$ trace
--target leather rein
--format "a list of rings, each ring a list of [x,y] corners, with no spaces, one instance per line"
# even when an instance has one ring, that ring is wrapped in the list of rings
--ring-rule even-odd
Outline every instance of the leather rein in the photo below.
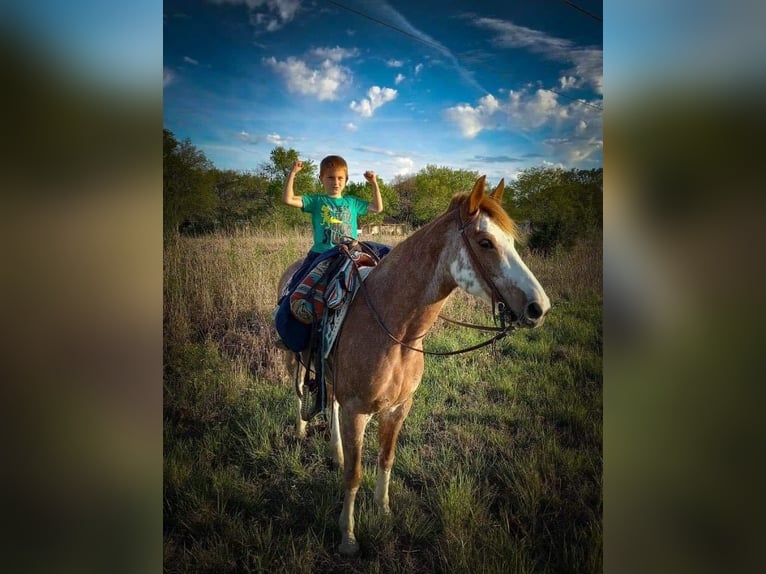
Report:
[[[512,323],[508,325],[505,320],[506,311],[508,307],[492,281],[487,274],[465,233],[466,228],[478,220],[480,213],[479,208],[474,212],[469,220],[463,223],[460,213],[460,207],[455,210],[461,236],[475,267],[491,291],[493,318],[496,324],[499,316],[500,326],[482,326],[449,319],[440,314],[439,318],[450,323],[469,328],[496,333],[493,337],[475,345],[458,350],[441,352],[437,351],[429,351],[409,345],[394,335],[386,326],[372,303],[364,281],[355,262],[352,261],[354,270],[359,280],[359,288],[376,322],[389,338],[401,346],[425,355],[448,356],[470,352],[494,343],[502,339],[515,328]]]

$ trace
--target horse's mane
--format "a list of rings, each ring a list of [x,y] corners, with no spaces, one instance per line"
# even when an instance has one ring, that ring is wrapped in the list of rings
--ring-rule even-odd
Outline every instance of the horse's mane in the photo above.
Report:
[[[496,199],[486,194],[481,200],[478,208],[485,211],[490,218],[502,229],[512,235],[513,239],[519,240],[519,232],[515,223]],[[446,212],[450,212],[460,207],[469,197],[470,193],[456,193],[452,198]]]

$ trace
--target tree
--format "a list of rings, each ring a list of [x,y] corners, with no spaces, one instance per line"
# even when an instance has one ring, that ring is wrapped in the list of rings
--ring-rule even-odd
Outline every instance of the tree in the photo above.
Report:
[[[364,221],[367,223],[379,223],[383,221],[385,217],[397,217],[399,212],[399,199],[394,189],[378,178],[378,183],[383,202],[384,210],[380,213],[364,215]],[[372,186],[365,181],[364,183],[349,182],[346,187],[344,194],[354,195],[369,202],[372,201]]]
[[[454,194],[464,192],[469,192],[479,176],[478,172],[465,170],[456,170],[446,167],[438,167],[434,165],[428,165],[415,176],[415,187],[416,191],[412,203],[413,225],[421,225],[430,221],[439,215],[445,210]]]
[[[269,181],[263,175],[243,173],[230,170],[224,171],[214,170],[215,182],[214,186],[218,200],[218,206],[216,219],[219,225],[226,229],[232,229],[242,225],[255,224],[266,214],[273,211],[269,194]]]
[[[528,243],[530,248],[548,254],[558,247],[569,248],[578,240],[600,234],[602,227],[603,170],[575,170],[565,171],[559,168],[530,168],[521,173],[516,181],[509,184],[510,198],[512,205],[507,209],[516,219],[529,222],[530,232]]]
[[[191,144],[189,139],[179,142],[169,130],[163,128],[163,224],[166,232],[177,231],[183,226],[192,231],[204,230],[213,227],[216,213],[217,199],[213,185],[212,164],[201,151]]]
[[[262,175],[269,180],[268,193],[271,202],[267,215],[273,218],[275,222],[293,227],[308,224],[308,220],[300,210],[282,204],[282,196],[286,179],[294,164],[299,158],[299,151],[278,146],[270,152],[270,161],[261,166]],[[294,190],[296,194],[319,193],[322,189],[318,180],[318,174],[316,166],[311,160],[306,160],[302,169],[296,176],[294,180]]]

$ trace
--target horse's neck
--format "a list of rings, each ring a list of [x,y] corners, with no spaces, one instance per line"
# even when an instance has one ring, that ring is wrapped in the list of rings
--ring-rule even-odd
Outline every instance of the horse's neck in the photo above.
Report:
[[[383,260],[367,282],[373,300],[379,302],[376,306],[385,314],[385,322],[397,336],[416,337],[424,335],[436,320],[443,305],[455,287],[444,253],[450,246],[448,234],[449,222],[441,218],[423,228],[395,247]]]

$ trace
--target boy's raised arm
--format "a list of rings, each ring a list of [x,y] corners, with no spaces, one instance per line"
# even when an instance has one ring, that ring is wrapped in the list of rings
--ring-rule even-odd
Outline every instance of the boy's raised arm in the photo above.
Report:
[[[303,203],[302,198],[294,193],[293,187],[295,175],[303,168],[303,162],[299,161],[296,161],[288,175],[283,193],[282,200],[286,205],[299,208],[303,208]]]
[[[373,193],[373,201],[369,204],[368,213],[379,213],[383,211],[383,202],[375,172],[370,170],[365,172],[364,175],[365,179],[372,185]]]

